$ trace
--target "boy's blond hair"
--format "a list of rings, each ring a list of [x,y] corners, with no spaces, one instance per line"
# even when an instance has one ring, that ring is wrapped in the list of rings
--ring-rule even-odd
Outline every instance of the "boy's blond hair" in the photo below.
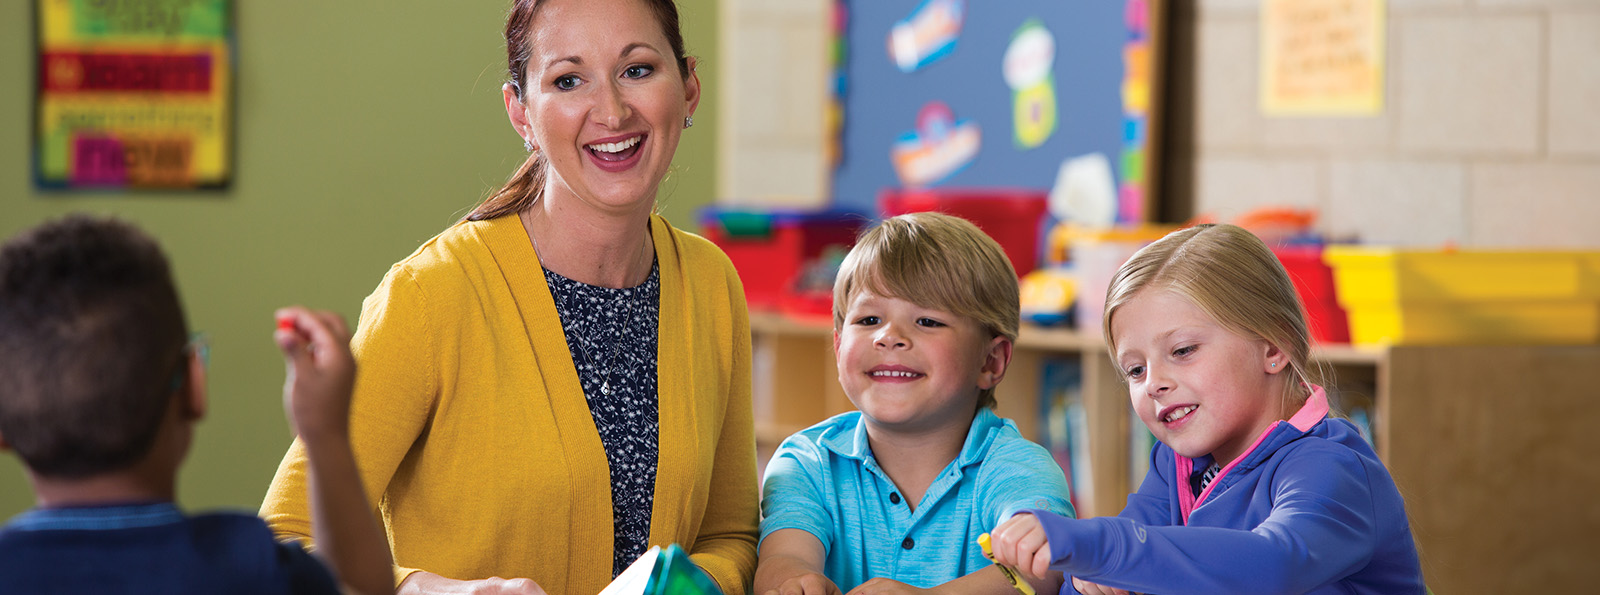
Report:
[[[993,336],[1003,336],[1014,343],[1017,337],[1020,318],[1019,288],[1014,268],[999,245],[970,221],[941,213],[923,212],[892,217],[864,233],[843,261],[834,285],[833,319],[836,332],[843,327],[845,313],[854,294],[863,288],[882,296],[902,299],[923,307],[944,310],[977,322]],[[981,390],[978,407],[995,407],[993,388]]]
[[[1308,387],[1316,382],[1309,365],[1309,336],[1304,309],[1282,263],[1260,239],[1243,228],[1226,224],[1206,224],[1173,232],[1135,253],[1118,271],[1108,286],[1102,329],[1112,360],[1116,361],[1116,345],[1111,323],[1119,308],[1146,290],[1168,289],[1188,299],[1227,330],[1244,337],[1263,340],[1275,346],[1287,356],[1290,382],[1286,383],[1282,413],[1286,415],[1300,406],[1309,394]]]

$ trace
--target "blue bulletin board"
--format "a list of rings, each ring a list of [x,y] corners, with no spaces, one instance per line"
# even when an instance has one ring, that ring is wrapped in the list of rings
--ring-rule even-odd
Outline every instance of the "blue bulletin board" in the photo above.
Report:
[[[879,195],[886,188],[960,188],[1001,187],[1049,190],[1065,159],[1098,153],[1109,162],[1119,184],[1127,172],[1142,175],[1142,161],[1130,162],[1125,152],[1146,145],[1144,118],[1130,116],[1124,93],[1130,44],[1144,34],[1146,0],[839,0],[835,24],[836,144],[832,195],[837,206],[876,213]],[[914,152],[934,145],[930,136],[949,142],[944,155]],[[1143,212],[1119,214],[1119,219],[1143,220]],[[1133,74],[1147,76],[1149,70],[1141,64]]]

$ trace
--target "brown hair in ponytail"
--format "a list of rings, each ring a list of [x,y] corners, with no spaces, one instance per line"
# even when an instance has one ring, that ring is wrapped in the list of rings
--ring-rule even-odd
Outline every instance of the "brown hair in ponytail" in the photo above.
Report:
[[[474,221],[490,219],[519,212],[533,205],[542,195],[547,175],[548,159],[540,152],[533,152],[500,189],[496,191],[472,210],[463,220]],[[504,32],[508,61],[508,81],[520,101],[525,101],[526,71],[533,49],[529,31],[536,13],[545,0],[515,0],[507,19]],[[673,0],[643,0],[654,14],[668,41],[680,70],[680,75],[687,80],[689,72],[677,8]]]

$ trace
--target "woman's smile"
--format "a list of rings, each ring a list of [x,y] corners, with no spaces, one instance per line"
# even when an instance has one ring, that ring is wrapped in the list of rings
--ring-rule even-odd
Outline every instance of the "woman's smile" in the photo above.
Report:
[[[591,161],[598,167],[605,171],[612,172],[619,172],[631,168],[639,162],[647,135],[643,134],[633,134],[620,137],[613,137],[585,145],[585,150]]]

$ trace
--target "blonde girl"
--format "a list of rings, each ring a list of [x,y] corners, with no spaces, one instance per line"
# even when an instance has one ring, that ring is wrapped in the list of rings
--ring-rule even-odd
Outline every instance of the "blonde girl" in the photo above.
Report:
[[[1305,316],[1286,272],[1268,248],[1249,232],[1232,225],[1203,225],[1174,232],[1137,253],[1119,270],[1108,288],[1104,325],[1109,354],[1127,382],[1132,408],[1157,438],[1148,475],[1118,517],[1076,520],[1044,512],[1020,513],[997,528],[993,539],[998,559],[1036,577],[1054,569],[1071,576],[1062,593],[1186,592],[1199,593],[1424,593],[1420,564],[1402,500],[1389,473],[1352,423],[1330,414],[1326,393],[1311,378]]]

